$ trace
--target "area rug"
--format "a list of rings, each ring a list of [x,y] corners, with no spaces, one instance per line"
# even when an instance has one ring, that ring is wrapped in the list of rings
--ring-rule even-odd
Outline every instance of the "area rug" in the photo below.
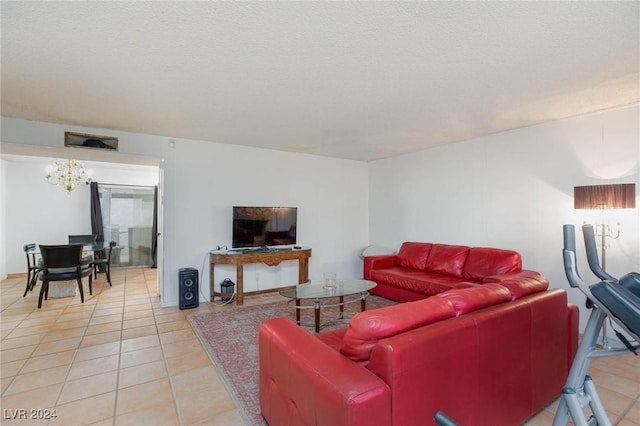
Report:
[[[294,319],[295,315],[293,307],[285,301],[242,307],[230,306],[220,311],[193,315],[188,318],[212,361],[217,367],[246,424],[251,425],[267,425],[260,412],[259,395],[258,346],[257,342],[258,330],[261,323],[269,319],[284,316]],[[395,302],[376,296],[370,296],[367,300],[367,310],[374,309],[395,304]],[[301,314],[301,321],[310,325],[306,329],[313,333],[313,309],[304,309]],[[337,316],[337,308],[322,308],[321,313],[321,322]],[[345,317],[349,318],[359,311],[360,303],[345,305]],[[321,331],[325,331],[347,326],[345,321],[325,326]]]

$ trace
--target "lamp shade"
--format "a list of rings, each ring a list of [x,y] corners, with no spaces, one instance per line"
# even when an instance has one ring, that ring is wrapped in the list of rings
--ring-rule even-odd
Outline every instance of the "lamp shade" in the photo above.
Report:
[[[635,208],[635,184],[606,184],[608,185],[574,186],[574,209],[612,209]]]

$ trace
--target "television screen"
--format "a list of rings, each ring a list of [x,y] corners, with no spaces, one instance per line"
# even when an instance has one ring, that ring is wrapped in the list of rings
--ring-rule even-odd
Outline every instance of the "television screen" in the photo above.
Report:
[[[241,207],[235,206],[233,209],[233,217],[232,248],[269,246],[296,245],[297,221],[297,208],[293,207]]]

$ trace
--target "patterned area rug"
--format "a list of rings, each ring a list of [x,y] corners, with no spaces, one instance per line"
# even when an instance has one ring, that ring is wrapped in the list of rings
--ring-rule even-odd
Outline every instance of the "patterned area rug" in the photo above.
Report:
[[[294,308],[285,301],[244,307],[231,307],[222,311],[192,315],[189,319],[210,357],[219,370],[240,412],[248,425],[267,425],[260,412],[259,399],[258,347],[257,342],[258,329],[262,322],[272,318],[283,316],[295,319]],[[367,299],[367,310],[374,309],[395,304],[396,303],[373,295]],[[301,315],[301,321],[310,325],[306,329],[313,333],[313,309],[304,309]],[[321,313],[321,323],[337,316],[337,308],[322,308]],[[359,311],[360,303],[345,305],[345,317],[349,318]],[[325,326],[321,331],[325,331],[347,326],[345,320]],[[302,306],[312,305],[303,301]]]

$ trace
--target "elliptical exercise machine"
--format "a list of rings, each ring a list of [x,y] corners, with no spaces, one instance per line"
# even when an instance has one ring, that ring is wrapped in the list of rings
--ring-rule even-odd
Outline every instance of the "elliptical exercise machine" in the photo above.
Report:
[[[637,296],[640,296],[640,273],[632,272],[622,276],[619,280],[609,274],[603,269],[604,265],[604,259],[602,268],[600,265],[596,244],[594,229],[593,225],[585,224],[582,228],[586,252],[589,267],[595,276],[600,279],[614,282],[618,281],[622,286],[628,289]],[[606,321],[602,328],[603,338],[603,348],[608,349],[606,330]],[[588,300],[588,304],[592,304],[592,300]],[[621,338],[619,333],[615,334]],[[624,342],[623,337],[620,341]]]
[[[571,287],[577,288],[585,294],[593,307],[586,326],[565,385],[562,390],[562,395],[552,426],[566,425],[571,419],[576,426],[612,426],[592,379],[587,373],[592,358],[621,355],[628,350],[638,355],[640,336],[640,274],[632,272],[617,280],[599,267],[593,225],[583,225],[583,232],[589,265],[593,272],[602,281],[588,286],[582,279],[577,269],[575,242],[575,230],[573,225],[563,225],[564,242],[563,255],[565,273]],[[600,331],[607,317],[636,341],[633,345],[620,331],[614,331],[626,348],[604,349],[597,349],[596,344]],[[593,414],[587,419],[585,412],[587,405]]]

